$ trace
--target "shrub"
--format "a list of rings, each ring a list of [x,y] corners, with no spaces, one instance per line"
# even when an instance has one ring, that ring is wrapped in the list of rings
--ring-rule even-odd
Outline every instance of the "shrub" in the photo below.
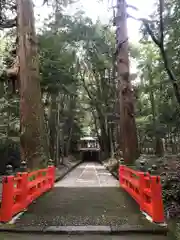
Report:
[[[7,140],[2,142],[1,140],[0,145],[0,154],[1,158],[0,165],[0,174],[4,174],[6,170],[6,165],[11,164],[14,170],[16,170],[20,165],[20,148],[19,143],[13,141],[9,139]]]
[[[179,185],[180,179],[180,175],[179,170],[178,172],[174,172],[168,173],[164,179],[163,184],[163,198],[165,207],[165,211],[168,218],[173,218],[179,216],[180,216],[180,183]]]

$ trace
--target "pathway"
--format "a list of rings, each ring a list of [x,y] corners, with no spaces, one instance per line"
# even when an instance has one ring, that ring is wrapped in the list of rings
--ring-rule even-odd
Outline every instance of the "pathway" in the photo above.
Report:
[[[148,236],[143,234],[139,235],[122,236],[115,236],[109,235],[111,236],[103,235],[68,235],[70,236],[64,235],[40,235],[28,234],[30,235],[24,234],[20,234],[4,233],[0,233],[1,240],[50,240],[48,239],[55,240],[93,240],[91,239],[98,240],[167,240],[169,239],[163,236],[155,236],[150,235]]]
[[[68,226],[68,228],[76,229],[76,226],[97,226],[97,229],[104,229],[104,226],[108,226],[112,231],[125,230],[146,230],[152,231],[160,228],[146,220],[144,216],[140,213],[138,205],[130,198],[126,192],[120,188],[118,182],[103,166],[98,163],[83,163],[76,168],[71,172],[62,180],[55,184],[53,191],[47,193],[42,197],[38,199],[36,203],[31,205],[27,211],[11,226],[11,228],[22,229],[40,230],[51,231],[64,229],[64,226]]]

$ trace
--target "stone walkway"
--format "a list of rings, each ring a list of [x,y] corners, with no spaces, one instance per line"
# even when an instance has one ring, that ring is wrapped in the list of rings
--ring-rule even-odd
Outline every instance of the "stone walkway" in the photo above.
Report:
[[[85,235],[50,235],[40,234],[36,235],[32,234],[20,234],[4,233],[0,233],[1,240],[50,240],[48,239],[55,240],[93,240],[91,239],[98,240],[168,240],[168,238],[164,236],[160,236],[148,235],[148,236],[143,234],[139,235],[134,234],[134,235],[116,236],[108,235],[110,236],[104,235],[89,235],[91,234]]]
[[[112,231],[121,231],[119,230],[128,231],[162,231],[162,228],[146,220],[139,210],[139,206],[129,196],[126,192],[120,188],[117,180],[101,165],[97,163],[83,163],[76,168],[63,179],[61,181],[57,182],[53,191],[47,193],[42,197],[38,199],[36,203],[31,205],[29,208],[13,225],[9,226],[12,229],[26,229],[38,231],[49,231],[56,227],[60,228],[66,226],[109,226]]]

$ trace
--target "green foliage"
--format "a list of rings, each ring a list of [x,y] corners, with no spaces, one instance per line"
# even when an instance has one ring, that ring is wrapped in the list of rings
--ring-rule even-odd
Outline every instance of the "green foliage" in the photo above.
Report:
[[[164,138],[166,137],[166,135],[170,128],[176,129],[178,125],[179,121],[179,108],[176,102],[172,86],[169,81],[168,77],[163,66],[160,54],[157,48],[151,43],[144,43],[144,40],[141,44],[140,52],[139,63],[138,67],[140,72],[140,81],[138,84],[138,94],[139,96],[137,100],[137,110],[138,120],[140,117],[141,121],[139,125],[138,123],[139,128],[143,135],[146,134],[152,137],[157,135]],[[152,107],[152,103],[154,104]],[[144,121],[141,120],[144,119]],[[144,131],[141,130],[144,129]]]
[[[98,22],[95,24],[81,12],[77,12],[74,16],[61,15],[61,18],[56,19],[47,23],[45,28],[40,37],[39,35],[40,45],[40,55],[42,84],[43,88],[55,94],[58,92],[62,95],[67,95],[71,98],[75,99],[76,103],[74,106],[77,110],[74,116],[75,119],[80,119],[75,121],[77,125],[77,129],[86,131],[95,132],[102,135],[102,139],[106,139],[107,150],[109,147],[108,139],[109,131],[109,126],[107,126],[107,121],[108,115],[113,113],[115,105],[114,97],[116,90],[116,88],[114,76],[113,61],[115,49],[115,34],[110,30],[109,26],[105,26]],[[69,112],[64,110],[61,114],[62,118],[69,116]],[[72,109],[69,109],[72,114]]]
[[[168,73],[167,64],[164,65],[164,60],[161,49],[162,45],[158,46],[154,42],[150,42],[150,37],[147,29],[142,27],[142,39],[140,43],[140,49],[138,57],[138,68],[140,77],[140,81],[137,87],[138,91],[137,106],[137,120],[140,142],[143,146],[145,140],[151,141],[156,138],[165,138],[165,147],[166,153],[177,153],[180,151],[179,144],[180,139],[179,134],[180,114],[179,103],[177,99],[176,93],[172,83],[172,79]],[[178,26],[180,19],[180,2],[176,0],[171,1],[169,0],[164,0],[164,7],[163,17],[164,29],[164,49],[167,54],[167,59],[168,67],[175,77],[175,83],[177,83],[177,90],[179,93],[179,84],[180,74],[179,70],[180,58],[179,60],[180,32]],[[180,213],[180,207],[179,203],[180,197],[180,190],[178,182],[180,178],[179,174],[180,172],[178,159],[176,163],[170,163],[168,167],[168,173],[164,173],[162,178],[164,178],[163,187],[163,195],[167,216],[171,218],[179,217]],[[160,33],[159,8],[159,1],[157,1],[157,8],[151,18],[153,20],[149,25],[155,37],[159,40],[162,33],[162,30]]]
[[[163,198],[165,205],[166,209],[165,209],[167,214],[169,218],[172,218],[179,217],[180,213],[180,203],[179,205],[180,199],[180,187],[178,183],[179,183],[180,178],[179,171],[178,172],[170,173],[168,175],[163,183]]]
[[[18,169],[20,164],[20,158],[19,143],[14,141],[10,139],[2,139],[1,137],[0,142],[0,153],[1,157],[0,168],[0,174],[4,174],[6,170],[6,166],[9,164],[11,164],[12,165],[14,170]]]

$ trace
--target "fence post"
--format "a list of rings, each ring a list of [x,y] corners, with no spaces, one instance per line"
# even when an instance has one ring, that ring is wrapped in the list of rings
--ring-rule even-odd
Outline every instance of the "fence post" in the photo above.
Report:
[[[152,208],[152,218],[154,222],[159,223],[163,223],[165,221],[164,216],[164,210],[162,196],[162,188],[159,176],[151,176],[151,184]]]
[[[1,222],[7,222],[11,220],[13,215],[14,196],[14,177],[12,171],[12,167],[13,166],[9,165],[7,167],[7,173],[11,176],[6,176],[3,178],[2,195],[1,209],[0,214],[0,218]]]
[[[124,167],[122,164],[119,168],[119,181],[121,187],[123,184],[123,179]]]
[[[145,211],[145,204],[144,199],[145,201],[144,194],[144,190],[146,186],[145,175],[146,177],[145,173],[141,172],[139,172],[139,189],[140,199],[139,206],[140,204],[140,209],[141,211]]]
[[[22,191],[21,196],[22,208],[26,209],[25,208],[27,207],[28,203],[27,199],[28,197],[28,177],[27,166],[25,161],[22,161],[20,166],[20,170],[19,175],[21,178],[21,189]]]
[[[141,161],[140,162],[140,171],[142,172],[146,172],[146,162],[147,161],[143,160]]]
[[[53,166],[49,166],[48,169],[48,178],[50,179],[49,183],[50,181],[50,188],[53,188],[54,187],[55,177],[55,167]]]
[[[48,177],[50,180],[50,188],[53,188],[54,187],[55,177],[55,166],[53,166],[53,161],[50,159],[48,163],[49,167],[48,165]]]
[[[22,199],[22,204],[24,209],[27,207],[28,203],[28,174],[29,173],[25,172],[21,174],[22,180],[21,184],[22,182],[21,188],[22,186],[22,191],[21,195]]]

